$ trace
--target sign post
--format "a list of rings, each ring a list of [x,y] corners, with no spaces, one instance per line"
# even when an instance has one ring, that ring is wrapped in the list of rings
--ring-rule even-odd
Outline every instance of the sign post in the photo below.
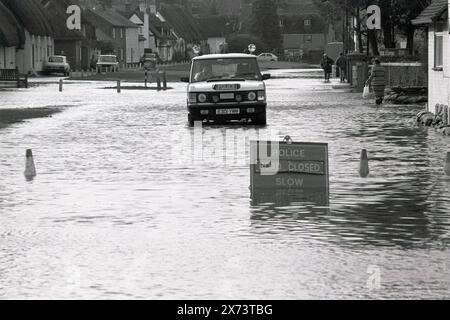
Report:
[[[273,197],[280,197],[292,199],[292,202],[303,201],[312,202],[324,206],[328,206],[329,202],[329,173],[328,144],[318,143],[296,143],[289,141],[278,142],[274,141],[251,141],[251,182],[252,198],[254,203],[273,202],[278,202]],[[276,166],[276,170],[272,172],[265,170],[270,166]]]

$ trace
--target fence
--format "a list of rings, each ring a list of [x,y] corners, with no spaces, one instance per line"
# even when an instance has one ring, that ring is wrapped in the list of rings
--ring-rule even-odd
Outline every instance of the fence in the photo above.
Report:
[[[387,87],[394,87],[398,86],[403,87],[424,87],[428,86],[428,75],[427,70],[425,65],[421,63],[382,63],[382,65],[385,69],[386,73],[386,83]]]

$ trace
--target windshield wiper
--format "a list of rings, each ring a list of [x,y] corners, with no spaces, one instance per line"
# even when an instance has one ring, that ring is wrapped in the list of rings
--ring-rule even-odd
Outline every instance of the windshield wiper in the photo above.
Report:
[[[225,78],[221,76],[222,77],[217,77],[209,78],[205,81],[209,82],[224,81],[228,81],[231,79],[229,78]]]

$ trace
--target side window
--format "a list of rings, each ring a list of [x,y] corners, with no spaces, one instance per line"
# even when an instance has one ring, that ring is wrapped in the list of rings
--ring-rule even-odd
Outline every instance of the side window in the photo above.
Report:
[[[435,44],[434,48],[435,54],[435,60],[434,67],[437,68],[442,69],[443,65],[443,54],[444,56],[443,40],[444,38],[442,33],[437,33],[435,36]]]

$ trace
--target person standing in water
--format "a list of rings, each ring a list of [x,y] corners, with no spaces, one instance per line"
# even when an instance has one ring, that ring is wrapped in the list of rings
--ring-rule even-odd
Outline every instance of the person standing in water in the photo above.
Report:
[[[342,83],[346,81],[347,67],[347,59],[344,53],[340,53],[340,55],[338,59],[336,61],[336,65],[339,71],[340,77],[340,82]]]
[[[369,78],[366,83],[366,86],[371,85],[374,91],[376,99],[376,104],[380,106],[383,102],[385,93],[386,82],[385,75],[385,71],[384,67],[381,66],[381,62],[377,57],[374,61],[375,64],[372,68],[371,74]]]
[[[324,54],[324,55],[321,61],[321,66],[324,71],[325,79],[325,81],[326,83],[330,82],[330,76],[332,72],[334,61],[330,58],[329,58],[327,54]]]

